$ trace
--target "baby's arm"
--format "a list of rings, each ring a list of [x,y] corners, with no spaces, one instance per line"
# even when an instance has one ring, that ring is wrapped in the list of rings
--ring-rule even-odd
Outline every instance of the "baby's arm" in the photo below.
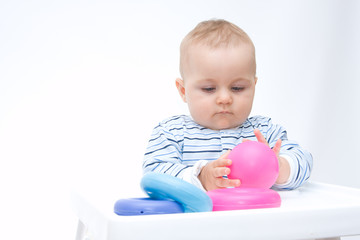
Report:
[[[303,148],[297,143],[288,139],[286,130],[282,126],[271,123],[271,119],[263,118],[259,124],[255,124],[255,128],[259,129],[263,135],[265,140],[271,148],[276,149],[277,145],[281,148],[277,150],[279,157],[279,170],[280,174],[273,187],[273,188],[277,189],[281,189],[288,190],[294,189],[300,186],[306,182],[310,176],[312,168],[313,162],[312,155],[308,151]],[[278,145],[280,140],[282,144]]]
[[[188,166],[181,164],[182,155],[181,150],[181,146],[172,131],[161,124],[154,129],[151,138],[148,143],[148,146],[144,156],[143,169],[144,174],[150,172],[165,173],[177,177],[181,177],[184,171]]]
[[[281,139],[278,139],[275,144],[275,145],[272,149],[276,155],[278,159],[279,163],[279,173],[278,177],[276,181],[276,184],[283,184],[287,182],[289,178],[290,174],[290,167],[289,163],[284,157],[280,156],[279,157],[282,141]],[[255,135],[258,141],[268,145],[268,143],[265,138],[262,134],[259,129],[255,129],[254,132]]]
[[[203,190],[205,190],[202,185],[198,177],[199,174],[204,165],[205,165],[209,162],[205,160],[195,161],[183,161],[183,154],[184,134],[183,123],[180,117],[174,117],[161,122],[157,127],[154,128],[145,153],[143,165],[143,173],[153,172],[167,174],[181,179],[194,185]]]
[[[228,151],[225,153],[218,159],[205,165],[202,169],[198,177],[204,189],[208,191],[220,188],[232,187],[236,187],[240,185],[240,180],[236,179],[226,179],[222,177],[229,174],[230,174],[230,169],[228,168],[232,163],[230,159],[227,159],[227,157],[230,152],[231,151]]]

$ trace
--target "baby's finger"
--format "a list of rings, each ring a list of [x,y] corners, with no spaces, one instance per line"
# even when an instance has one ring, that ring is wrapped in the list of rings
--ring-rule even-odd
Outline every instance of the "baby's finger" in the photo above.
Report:
[[[227,159],[227,156],[230,154],[231,150],[227,150],[226,152],[219,157],[219,159]]]
[[[230,174],[230,169],[226,167],[216,167],[218,168],[214,168],[213,175],[214,173],[213,177],[220,177]]]
[[[235,187],[241,186],[240,185],[240,180],[236,179],[231,180],[229,179],[225,179],[221,177],[222,178],[217,178],[215,181],[216,186],[220,188]]]
[[[229,186],[227,187],[239,187],[241,183],[239,179],[228,179],[228,182]]]
[[[259,129],[255,129],[254,132],[255,135],[258,141],[265,144],[268,144],[265,138],[262,134]]]
[[[273,146],[273,150],[278,157],[280,150],[282,142],[282,140],[280,139],[278,139],[277,142],[276,141],[274,148]]]
[[[220,177],[216,179],[215,180],[215,185],[219,188],[226,188],[228,184],[227,185],[227,180],[229,179],[225,179],[221,177]]]
[[[220,158],[216,160],[211,163],[213,168],[221,167],[230,166],[232,163],[233,162],[229,159],[224,159]]]

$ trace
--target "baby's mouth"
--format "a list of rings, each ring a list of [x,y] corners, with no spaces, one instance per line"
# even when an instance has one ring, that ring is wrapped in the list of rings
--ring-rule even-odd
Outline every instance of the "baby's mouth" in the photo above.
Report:
[[[229,111],[223,110],[225,111],[221,111],[216,114],[224,115],[229,114],[233,114]]]

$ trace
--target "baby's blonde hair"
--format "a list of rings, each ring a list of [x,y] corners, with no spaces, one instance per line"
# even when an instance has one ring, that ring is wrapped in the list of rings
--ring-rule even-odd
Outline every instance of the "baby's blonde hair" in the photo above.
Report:
[[[222,19],[215,19],[201,22],[191,31],[188,33],[182,41],[180,47],[180,73],[182,78],[184,79],[184,64],[189,46],[199,44],[207,46],[211,48],[226,47],[232,47],[237,46],[242,43],[246,43],[250,45],[253,51],[254,60],[255,66],[255,74],[256,72],[255,48],[253,43],[249,36],[240,28],[234,24]]]

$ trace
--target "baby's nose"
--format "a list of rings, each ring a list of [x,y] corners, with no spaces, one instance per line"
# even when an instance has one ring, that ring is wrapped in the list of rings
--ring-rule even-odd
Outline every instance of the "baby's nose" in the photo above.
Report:
[[[232,98],[231,93],[228,92],[230,91],[224,90],[218,92],[217,100],[217,104],[231,104],[232,102]]]

